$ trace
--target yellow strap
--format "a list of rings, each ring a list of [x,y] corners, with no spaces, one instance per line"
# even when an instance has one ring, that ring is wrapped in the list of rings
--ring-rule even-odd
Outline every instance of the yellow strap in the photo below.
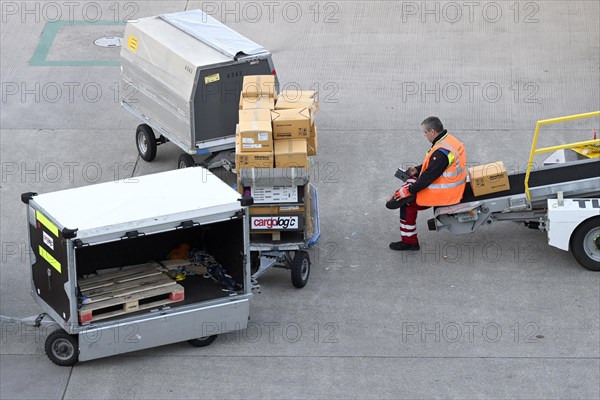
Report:
[[[39,252],[40,256],[46,260],[50,265],[60,273],[61,273],[61,265],[53,256],[40,246],[39,247]]]
[[[57,237],[58,237],[58,228],[47,218],[41,213],[37,210],[36,211],[36,217],[38,221],[48,229],[52,233]]]

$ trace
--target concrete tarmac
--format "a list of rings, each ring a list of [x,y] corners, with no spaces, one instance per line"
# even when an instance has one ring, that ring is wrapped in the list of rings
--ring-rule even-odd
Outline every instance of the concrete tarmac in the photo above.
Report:
[[[321,108],[317,117],[319,152],[314,164],[314,181],[319,190],[322,238],[311,254],[313,263],[309,284],[301,291],[292,287],[288,271],[274,270],[260,278],[262,292],[251,299],[251,318],[248,330],[222,335],[210,347],[196,348],[182,343],[61,367],[51,364],[43,350],[47,329],[33,329],[15,322],[2,322],[0,349],[0,398],[5,399],[221,399],[600,399],[600,274],[583,269],[568,252],[547,246],[547,234],[512,223],[498,223],[462,237],[426,230],[431,209],[418,215],[421,251],[403,255],[388,249],[389,242],[399,240],[398,215],[383,205],[400,183],[392,176],[399,165],[420,164],[429,146],[418,124],[432,114],[440,117],[449,131],[466,143],[469,165],[502,160],[511,172],[525,171],[536,120],[600,110],[600,3],[593,1],[535,1],[419,2],[415,1],[241,2],[176,1],[78,2],[2,1],[0,72],[2,84],[0,147],[1,166],[0,201],[0,315],[21,318],[42,312],[30,296],[26,209],[19,197],[25,191],[42,193],[174,169],[181,150],[171,143],[159,147],[155,162],[139,161],[133,135],[139,122],[120,107],[119,49],[94,46],[95,39],[123,35],[124,20],[200,8],[271,51],[281,84],[319,90]],[[543,128],[539,147],[591,139],[599,118]],[[233,178],[222,170],[215,171],[229,182]]]

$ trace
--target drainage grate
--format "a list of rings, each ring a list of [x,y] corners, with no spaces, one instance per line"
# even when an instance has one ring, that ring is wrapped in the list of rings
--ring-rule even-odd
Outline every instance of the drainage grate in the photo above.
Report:
[[[123,39],[119,37],[104,37],[98,39],[94,42],[97,46],[109,48],[114,47],[118,47],[122,46]]]

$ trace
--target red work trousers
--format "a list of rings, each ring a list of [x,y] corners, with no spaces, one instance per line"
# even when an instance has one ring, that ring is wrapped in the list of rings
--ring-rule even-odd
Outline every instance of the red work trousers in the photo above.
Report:
[[[427,210],[429,207],[422,206],[416,205],[418,204],[414,201],[400,208],[400,223],[401,241],[408,244],[419,244],[416,228],[416,223],[418,211]]]

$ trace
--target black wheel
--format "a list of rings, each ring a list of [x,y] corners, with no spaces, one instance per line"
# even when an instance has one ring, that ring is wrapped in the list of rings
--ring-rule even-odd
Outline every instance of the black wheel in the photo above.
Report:
[[[77,336],[70,335],[63,330],[59,329],[51,333],[47,338],[45,342],[45,351],[48,358],[54,363],[61,366],[69,366],[73,365],[77,362],[79,353]]]
[[[201,338],[188,340],[188,343],[195,347],[205,347],[209,345],[214,342],[217,337],[217,335],[211,335],[213,336],[209,336]]]
[[[308,280],[310,273],[310,259],[309,254],[305,251],[297,251],[294,256],[291,267],[291,272],[292,284],[297,288],[303,288],[306,284]]]
[[[145,124],[142,124],[137,127],[136,134],[136,144],[140,157],[147,162],[151,162],[156,157],[157,149],[157,141],[154,135],[154,133],[151,127]]]
[[[572,235],[570,244],[572,254],[577,261],[588,270],[596,271],[600,271],[600,217],[594,217],[585,221],[578,226]]]
[[[178,169],[181,169],[191,167],[195,165],[195,162],[192,156],[188,154],[185,153],[180,155],[178,162]]]

